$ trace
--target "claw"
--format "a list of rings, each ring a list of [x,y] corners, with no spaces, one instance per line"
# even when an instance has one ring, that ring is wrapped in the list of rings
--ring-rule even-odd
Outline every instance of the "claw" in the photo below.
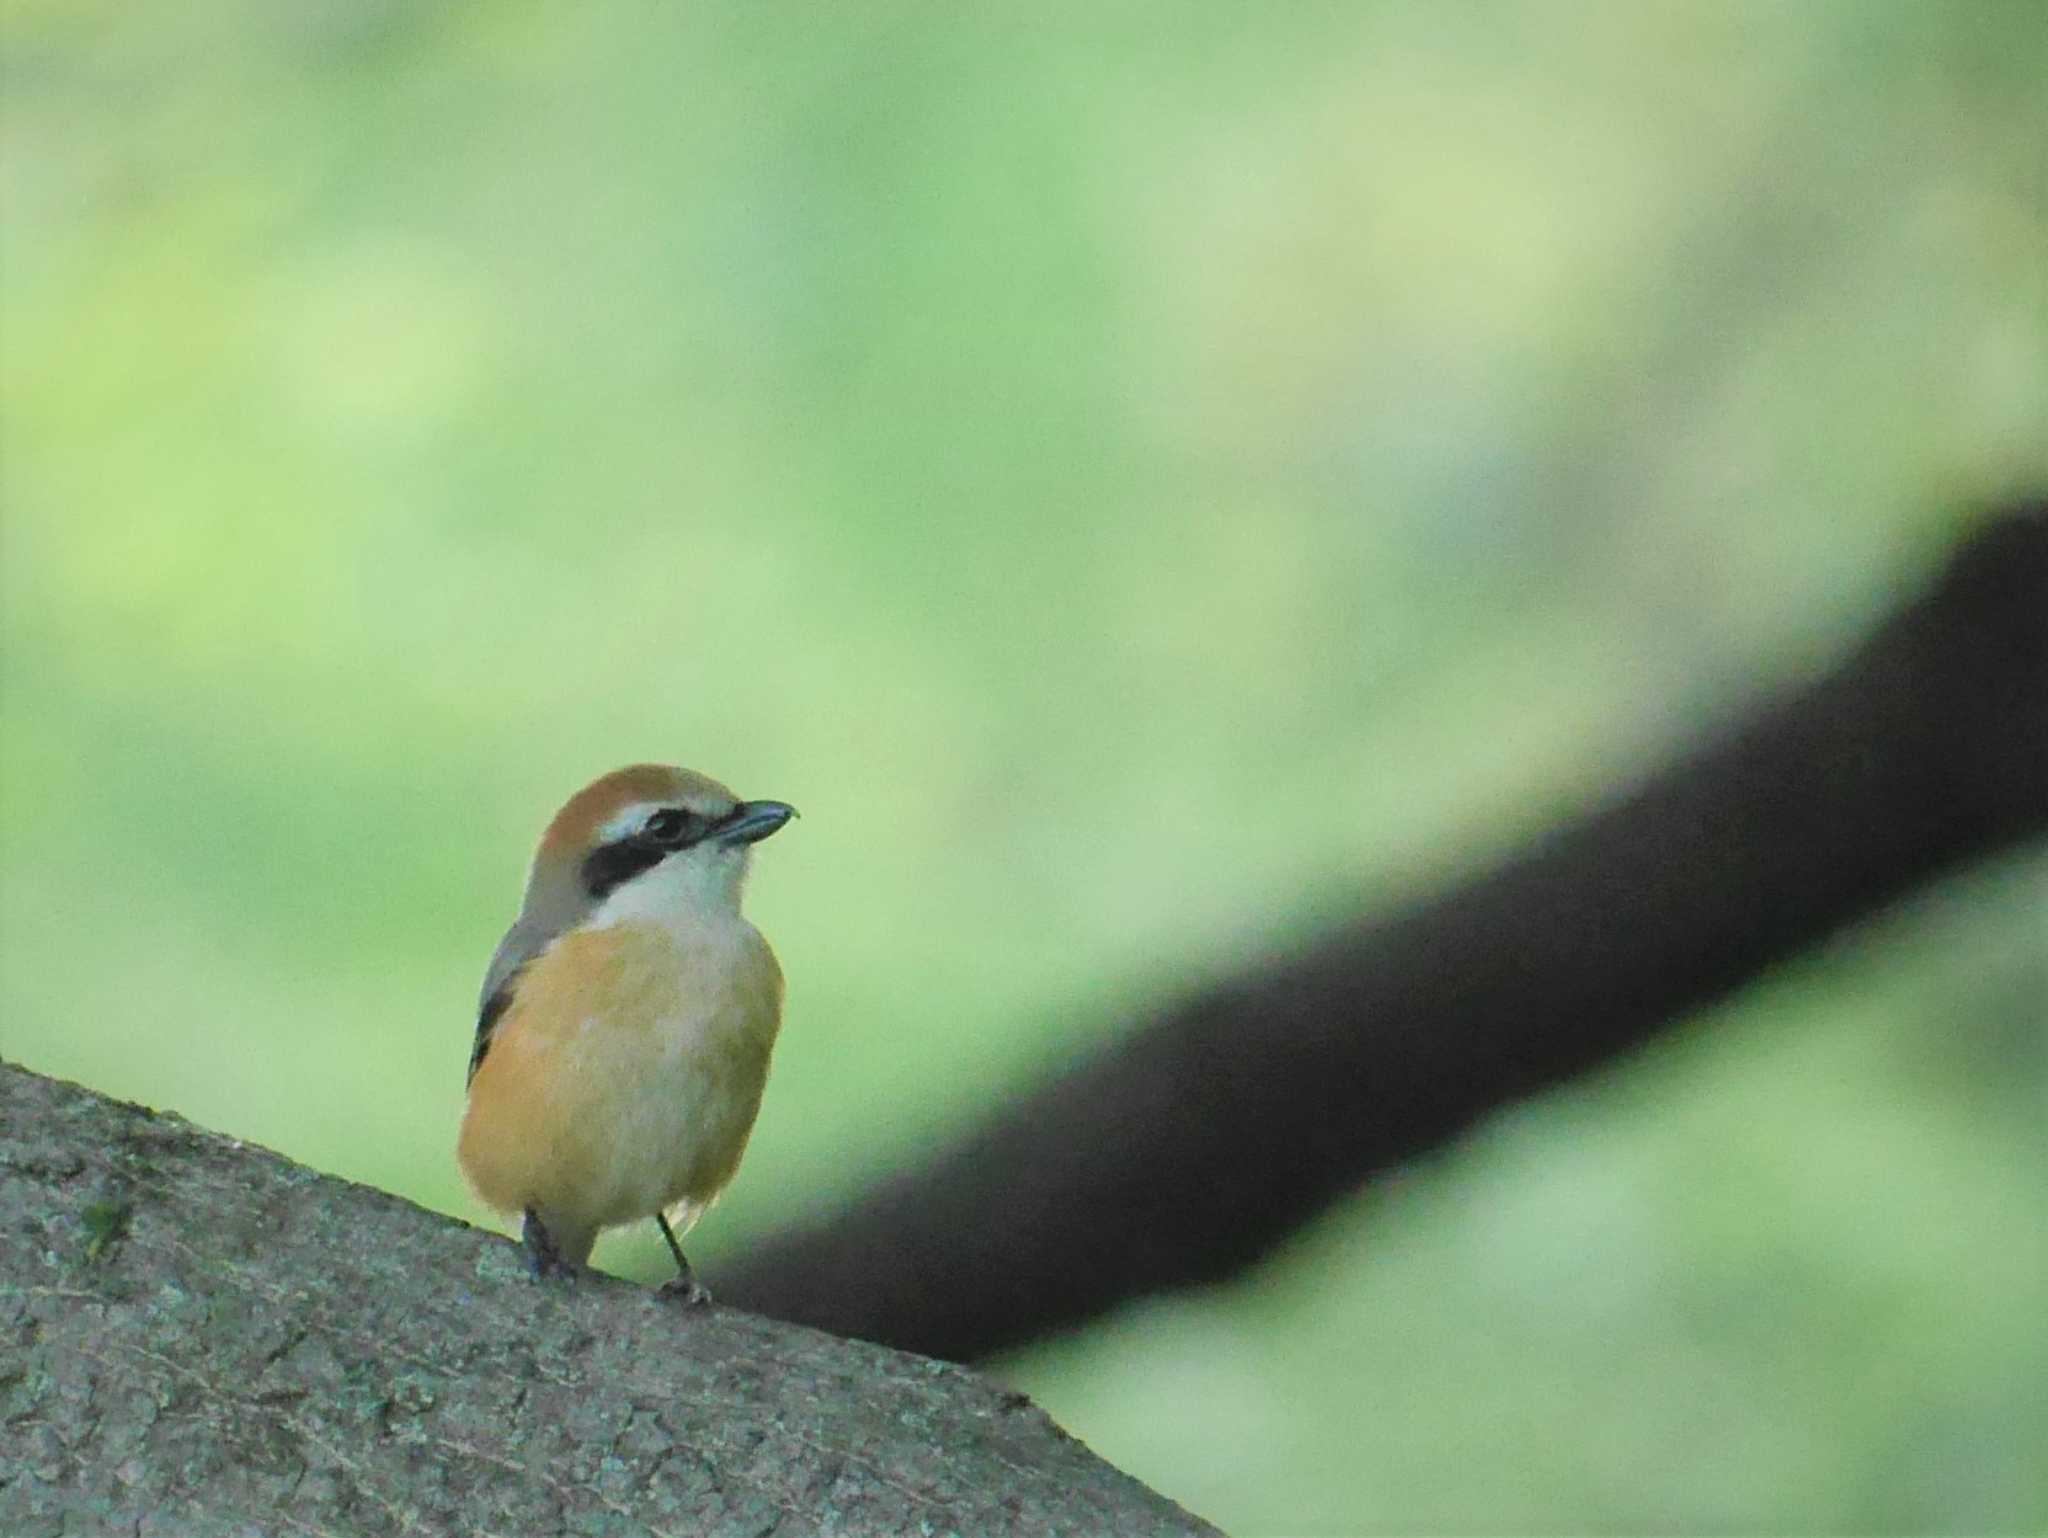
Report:
[[[678,1299],[686,1307],[701,1307],[712,1302],[710,1291],[697,1280],[664,1213],[656,1212],[655,1217],[680,1273],[660,1288],[661,1295]]]
[[[713,1301],[711,1292],[691,1275],[685,1274],[672,1279],[661,1286],[658,1291],[665,1298],[672,1298],[686,1308],[695,1308],[707,1306]]]
[[[522,1242],[525,1249],[530,1272],[536,1280],[573,1276],[577,1268],[562,1256],[553,1239],[535,1211],[529,1207],[523,1214]]]

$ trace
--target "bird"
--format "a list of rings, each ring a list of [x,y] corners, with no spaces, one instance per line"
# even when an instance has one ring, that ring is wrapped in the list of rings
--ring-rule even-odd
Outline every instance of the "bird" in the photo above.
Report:
[[[654,1217],[674,1259],[678,1275],[661,1290],[694,1305],[709,1302],[677,1239],[733,1179],[757,1117],[781,1020],[785,983],[775,953],[740,910],[754,845],[796,817],[795,807],[777,800],[743,800],[706,774],[647,762],[605,773],[575,793],[549,821],[533,856],[521,909],[492,956],[482,985],[457,1152],[465,1178],[484,1205],[519,1221],[529,1267],[537,1278],[580,1274],[601,1230]]]

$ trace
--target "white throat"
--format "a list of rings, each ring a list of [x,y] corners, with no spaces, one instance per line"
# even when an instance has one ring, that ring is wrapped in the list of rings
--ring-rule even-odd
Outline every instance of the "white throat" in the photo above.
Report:
[[[607,895],[589,916],[584,927],[602,929],[623,923],[651,923],[679,931],[698,931],[739,923],[742,891],[750,863],[750,847],[702,844],[671,856],[620,885]]]

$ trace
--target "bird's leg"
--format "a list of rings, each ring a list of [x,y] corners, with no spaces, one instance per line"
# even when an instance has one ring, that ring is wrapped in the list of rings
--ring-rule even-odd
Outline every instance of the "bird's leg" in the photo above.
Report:
[[[522,1240],[531,1272],[536,1279],[574,1275],[576,1267],[564,1258],[539,1216],[531,1207],[523,1212]]]
[[[660,1290],[663,1295],[677,1298],[687,1306],[701,1306],[711,1302],[711,1294],[696,1278],[665,1215],[657,1211],[655,1218],[676,1262],[679,1274],[662,1286]]]

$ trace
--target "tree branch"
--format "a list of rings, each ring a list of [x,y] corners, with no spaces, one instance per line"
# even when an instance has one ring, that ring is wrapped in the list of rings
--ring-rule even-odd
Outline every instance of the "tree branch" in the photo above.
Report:
[[[686,1312],[642,1289],[595,1276],[568,1286],[530,1282],[514,1245],[390,1196],[326,1177],[180,1121],[0,1064],[0,1531],[17,1538],[84,1532],[172,1533],[749,1535],[954,1533],[1199,1535],[1215,1531],[1095,1458],[1024,1399],[955,1368],[717,1308]]]
[[[880,1184],[840,1214],[768,1239],[717,1278],[722,1293],[774,1317],[965,1361],[1075,1325],[1135,1296],[1235,1275],[1367,1178],[1451,1140],[1491,1111],[1617,1057],[1679,1018],[1948,869],[2048,828],[2048,502],[2013,508],[1966,543],[1934,590],[1893,617],[1844,664],[1605,809],[1552,832],[1487,875],[1409,911],[1345,926],[1309,949],[1197,994],[989,1116],[920,1168]]]

